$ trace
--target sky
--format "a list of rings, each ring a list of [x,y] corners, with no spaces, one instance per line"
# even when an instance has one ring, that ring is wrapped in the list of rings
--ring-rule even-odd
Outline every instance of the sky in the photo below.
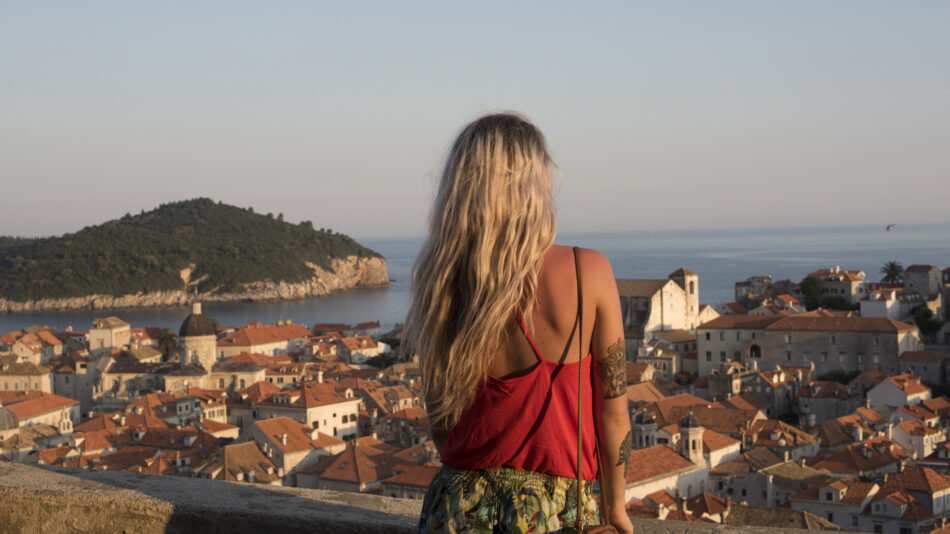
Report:
[[[533,2],[47,1],[0,1],[0,235],[54,236],[177,200],[205,197],[362,237],[422,235],[447,146],[466,123],[490,111],[515,110],[529,117],[545,134],[563,176],[556,176],[559,229],[568,232],[946,222],[950,149],[950,2],[808,1]]]

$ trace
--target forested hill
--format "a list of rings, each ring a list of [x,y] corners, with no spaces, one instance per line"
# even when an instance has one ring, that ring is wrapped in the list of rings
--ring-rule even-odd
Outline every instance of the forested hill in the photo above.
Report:
[[[362,246],[348,236],[323,229],[315,230],[310,220],[296,225],[283,222],[283,216],[255,214],[252,209],[244,209],[201,198],[162,205],[154,210],[124,217],[58,237],[31,239],[0,237],[0,298],[17,301],[73,297],[97,294],[114,296],[185,288],[180,272],[193,264],[192,280],[204,279],[196,286],[199,292],[241,292],[241,284],[267,280],[293,283],[310,279],[315,272],[305,264],[309,262],[329,270],[332,259],[350,256],[381,257],[378,253]]]

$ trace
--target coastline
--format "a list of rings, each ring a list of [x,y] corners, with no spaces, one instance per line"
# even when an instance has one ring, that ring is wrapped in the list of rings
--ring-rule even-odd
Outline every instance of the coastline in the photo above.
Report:
[[[117,296],[96,294],[77,297],[41,299],[30,301],[16,301],[0,298],[0,314],[9,315],[36,313],[49,313],[79,311],[97,311],[183,307],[197,300],[204,302],[229,303],[243,302],[248,303],[277,302],[322,297],[355,289],[369,289],[386,288],[391,286],[385,258],[351,257],[333,260],[332,271],[326,271],[313,265],[314,277],[297,283],[262,281],[245,284],[244,292],[217,293],[213,291],[202,293],[191,293],[183,289],[131,294]]]

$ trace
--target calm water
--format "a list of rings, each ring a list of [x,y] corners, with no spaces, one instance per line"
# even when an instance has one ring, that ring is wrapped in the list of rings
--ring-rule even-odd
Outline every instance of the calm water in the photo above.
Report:
[[[700,302],[713,304],[733,299],[734,283],[756,274],[771,274],[774,280],[789,278],[798,281],[814,269],[839,265],[843,268],[865,270],[870,281],[879,281],[879,269],[887,261],[896,260],[906,266],[917,263],[938,265],[941,269],[950,266],[950,223],[900,226],[886,233],[883,226],[808,228],[589,233],[559,235],[558,244],[575,245],[601,250],[610,260],[618,278],[662,278],[682,266],[699,273]],[[253,320],[272,323],[285,318],[309,326],[317,322],[338,322],[351,323],[379,320],[384,330],[403,320],[409,301],[409,273],[422,238],[360,239],[360,242],[386,256],[390,277],[395,280],[390,288],[354,291],[301,301],[263,303],[203,304],[204,313],[215,318],[221,325],[241,325]],[[94,316],[117,315],[135,326],[156,326],[177,329],[190,309],[171,308],[0,315],[0,333],[36,324],[45,324],[63,331],[68,325],[78,330],[88,329]]]

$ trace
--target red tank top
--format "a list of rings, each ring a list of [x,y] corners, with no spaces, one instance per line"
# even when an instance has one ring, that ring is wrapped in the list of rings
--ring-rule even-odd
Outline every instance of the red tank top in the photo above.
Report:
[[[590,376],[592,357],[589,353],[581,362],[560,364],[543,359],[519,315],[519,322],[539,361],[530,371],[523,375],[502,379],[489,376],[485,385],[478,390],[474,402],[462,415],[459,421],[449,432],[442,451],[441,462],[452,467],[476,470],[498,467],[508,467],[576,479],[578,371],[582,369],[584,404],[583,424],[582,478],[595,481],[597,474],[595,455],[595,432],[592,407],[592,392]]]

